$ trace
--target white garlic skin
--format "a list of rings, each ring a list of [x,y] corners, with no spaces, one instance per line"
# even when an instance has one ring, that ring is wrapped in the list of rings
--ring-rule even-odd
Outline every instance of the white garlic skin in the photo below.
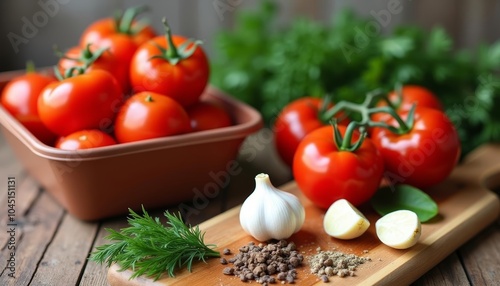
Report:
[[[240,223],[245,232],[249,234],[259,241],[266,241],[272,239],[280,240],[289,238],[293,234],[300,230],[305,220],[305,212],[304,208],[296,196],[278,189],[273,186],[267,174],[259,174],[255,177],[256,185],[254,192],[246,199],[241,208],[240,213]]]

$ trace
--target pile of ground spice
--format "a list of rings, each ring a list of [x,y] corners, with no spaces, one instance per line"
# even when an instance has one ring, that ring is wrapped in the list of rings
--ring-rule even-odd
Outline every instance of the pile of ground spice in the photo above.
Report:
[[[353,254],[347,254],[342,252],[336,251],[322,251],[318,248],[318,253],[308,259],[311,267],[311,272],[319,277],[324,282],[329,282],[329,277],[334,276],[344,277],[349,276],[355,276],[355,270],[359,265],[372,260],[368,257],[360,257]]]
[[[261,243],[257,245],[253,242],[239,248],[239,253],[229,259],[221,258],[221,264],[232,264],[232,267],[225,267],[222,274],[229,275],[236,275],[241,281],[245,282],[253,280],[263,285],[273,284],[278,282],[283,283],[294,283],[297,278],[297,273],[296,268],[302,265],[303,259],[303,255],[298,252],[294,243],[281,240],[275,243],[270,243],[265,245]],[[230,249],[224,249],[223,254],[227,255],[231,254]]]

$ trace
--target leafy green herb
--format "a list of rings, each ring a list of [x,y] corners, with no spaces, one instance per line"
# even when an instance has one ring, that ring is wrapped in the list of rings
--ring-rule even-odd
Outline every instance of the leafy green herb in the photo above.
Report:
[[[341,10],[332,16],[332,22],[322,23],[300,17],[285,25],[277,23],[279,7],[275,1],[263,0],[259,9],[252,11],[241,9],[236,14],[234,27],[230,30],[223,30],[216,34],[211,83],[253,106],[261,112],[267,124],[272,124],[274,118],[285,105],[297,98],[310,95],[319,97],[332,93],[334,101],[347,100],[360,103],[369,91],[379,88],[386,90],[393,89],[396,83],[422,85],[433,91],[442,101],[448,114],[457,128],[462,142],[462,155],[466,154],[481,144],[493,141],[500,141],[500,113],[495,111],[500,108],[500,43],[479,46],[477,50],[459,51],[444,29],[437,27],[430,31],[414,25],[397,27],[389,33],[370,33],[366,28],[373,24],[373,19],[359,17],[349,10]]]
[[[170,214],[167,210],[164,215],[168,220],[168,226],[164,226],[158,218],[153,218],[143,209],[142,216],[129,209],[130,215],[128,222],[130,226],[119,231],[111,229],[106,229],[110,233],[106,238],[114,242],[113,243],[100,246],[91,255],[90,259],[99,263],[107,263],[108,267],[113,263],[120,265],[122,271],[131,268],[134,272],[131,279],[145,274],[158,280],[165,271],[173,278],[176,269],[186,267],[190,272],[194,260],[204,260],[209,257],[219,257],[220,253],[214,250],[215,245],[204,245],[204,234],[197,227],[193,228],[183,223],[180,215]]]
[[[416,213],[421,222],[425,222],[435,217],[438,213],[438,205],[429,195],[418,189],[409,185],[397,185],[390,187],[390,186],[379,189],[376,194],[372,197],[371,202],[373,208],[382,216],[397,210],[410,210]]]

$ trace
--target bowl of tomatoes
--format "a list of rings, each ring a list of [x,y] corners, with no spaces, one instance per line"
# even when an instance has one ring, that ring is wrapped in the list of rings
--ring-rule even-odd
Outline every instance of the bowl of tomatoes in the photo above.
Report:
[[[193,198],[207,187],[224,188],[214,181],[214,174],[227,171],[235,162],[240,146],[246,137],[260,129],[262,125],[261,116],[256,110],[213,87],[208,86],[200,99],[214,103],[228,111],[232,124],[226,127],[124,143],[112,144],[101,147],[84,149],[66,150],[44,143],[38,138],[24,125],[0,104],[0,126],[4,137],[18,159],[29,173],[72,215],[83,220],[95,220],[126,213],[130,207],[136,209],[143,205],[151,208],[175,205]],[[4,88],[6,83],[19,73],[8,72],[0,75],[0,89]],[[98,135],[87,134],[90,141],[106,141]],[[212,124],[208,120],[199,124]]]
[[[0,109],[0,126],[6,140],[27,171],[71,214],[83,220],[94,220],[129,212],[128,208],[137,209],[142,205],[148,208],[171,206],[190,200],[208,190],[207,196],[212,197],[223,187],[214,179],[222,172],[230,172],[244,139],[262,127],[262,119],[259,112],[208,84],[209,62],[199,42],[171,33],[167,21],[163,21],[165,32],[157,35],[152,28],[131,20],[140,11],[135,8],[126,12],[120,20],[108,18],[92,23],[82,34],[80,43],[66,52],[52,69],[5,72],[0,75],[1,104]]]

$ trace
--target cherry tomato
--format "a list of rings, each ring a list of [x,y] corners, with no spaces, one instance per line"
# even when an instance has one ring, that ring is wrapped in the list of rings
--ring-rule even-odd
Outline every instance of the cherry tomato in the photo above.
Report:
[[[181,105],[171,98],[164,95],[152,92],[141,92],[134,95],[127,100],[120,110],[116,118],[115,125],[115,136],[119,143],[129,142],[162,137],[191,132],[190,120],[186,111]]]
[[[191,126],[193,131],[200,131],[213,129],[230,126],[232,125],[232,121],[230,116],[228,112],[222,107],[212,102],[208,101],[201,101],[185,109],[190,117]]]
[[[401,90],[401,99],[397,92],[393,91],[388,94],[388,98],[396,107],[396,111],[409,111],[414,104],[417,104],[417,106],[430,108],[442,111],[444,110],[442,104],[436,95],[426,88],[422,86],[414,85],[404,85]],[[377,113],[372,115],[372,119],[375,121],[385,121],[389,119],[390,115],[383,113]],[[378,107],[386,106],[388,104],[383,99],[377,103]]]
[[[310,132],[329,123],[324,121],[321,117],[322,113],[323,100],[318,98],[310,97],[303,97],[292,102],[285,106],[278,116],[274,123],[273,130],[275,137],[275,145],[279,155],[288,166],[292,166],[295,151],[301,140]],[[347,119],[341,121],[341,124],[347,124]],[[333,106],[332,103],[325,108],[329,108]]]
[[[49,84],[42,92],[38,100],[38,109],[41,120],[51,131],[61,136],[65,136],[74,132],[87,129],[106,129],[112,126],[112,122],[119,107],[123,100],[121,89],[117,81],[110,73],[103,70],[92,70],[92,71],[65,79],[61,81]]]
[[[99,56],[86,68],[86,72],[97,69],[101,69],[110,72],[118,81],[124,93],[128,92],[130,88],[129,77],[128,73],[129,63],[116,56],[108,50],[103,51],[101,54],[95,54],[99,52],[95,47],[89,46],[83,49],[77,46],[68,50],[58,63],[58,68],[63,76],[67,71],[73,67],[83,67],[87,61],[91,60],[94,56]]]
[[[11,80],[3,89],[1,97],[1,103],[9,113],[28,129],[32,134],[42,142],[46,144],[51,145],[56,138],[56,135],[45,126],[40,119],[37,104],[38,98],[41,92],[47,85],[56,81],[54,77],[49,76],[39,73],[33,72],[29,72]]]
[[[325,209],[338,199],[346,199],[354,205],[358,206],[366,202],[374,195],[380,184],[384,170],[384,162],[379,151],[369,138],[365,138],[359,149],[353,152],[340,150],[335,143],[333,130],[332,126],[323,126],[306,135],[297,148],[293,164],[293,175],[302,193],[316,205]],[[354,131],[351,142],[356,142],[360,135]],[[340,133],[345,135],[346,127],[342,125],[338,126]]]
[[[94,148],[98,147],[102,147],[116,144],[115,139],[108,134],[99,130],[94,129],[90,130],[83,130],[75,132],[63,137],[60,137],[56,142],[55,147],[66,150],[77,150]]]
[[[385,162],[385,167],[387,171],[385,175],[387,180],[391,183],[400,183],[409,184],[419,188],[426,188],[434,185],[444,180],[451,172],[457,163],[460,153],[460,143],[458,135],[451,121],[447,118],[446,114],[438,110],[422,107],[418,107],[415,112],[413,128],[408,133],[401,135],[394,134],[385,128],[374,128],[372,135],[372,140],[381,152]],[[395,119],[391,118],[387,123],[393,126],[398,126]],[[406,120],[409,112],[400,112],[402,119]]]
[[[132,87],[136,92],[145,91],[150,91],[170,96],[184,107],[194,104],[198,101],[207,84],[209,76],[209,64],[206,55],[200,46],[194,43],[190,43],[186,46],[182,46],[188,40],[184,37],[170,34],[170,29],[166,25],[167,33],[167,37],[163,36],[159,36],[145,43],[139,47],[132,59],[130,70],[130,78]]]

